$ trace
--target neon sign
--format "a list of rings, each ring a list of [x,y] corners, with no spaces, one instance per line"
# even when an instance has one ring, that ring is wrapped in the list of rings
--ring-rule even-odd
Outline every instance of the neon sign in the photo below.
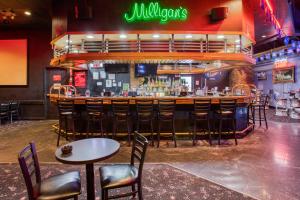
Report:
[[[145,21],[143,22],[152,21],[159,21],[161,25],[162,24],[166,24],[170,21],[184,21],[187,19],[188,15],[188,11],[187,9],[180,6],[179,8],[162,8],[160,4],[157,2],[151,2],[147,5],[143,3],[134,3],[134,4],[131,9],[131,13],[125,13],[124,16],[125,21],[129,23],[140,22]]]

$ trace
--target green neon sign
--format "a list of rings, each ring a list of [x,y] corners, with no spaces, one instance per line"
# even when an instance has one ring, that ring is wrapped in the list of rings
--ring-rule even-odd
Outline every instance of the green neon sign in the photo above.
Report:
[[[166,24],[170,21],[184,21],[187,19],[188,15],[188,11],[187,9],[180,6],[179,8],[161,8],[161,5],[157,2],[150,2],[149,4],[139,3],[134,3],[131,9],[131,13],[125,13],[124,16],[125,21],[129,23],[140,22],[154,21],[158,21],[162,24]]]

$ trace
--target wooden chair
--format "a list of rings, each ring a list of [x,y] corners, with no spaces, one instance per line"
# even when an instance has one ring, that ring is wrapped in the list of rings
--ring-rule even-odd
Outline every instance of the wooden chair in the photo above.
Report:
[[[93,136],[95,135],[90,131],[91,125],[92,124],[94,124],[99,123],[100,127],[101,135],[102,138],[104,134],[103,125],[103,120],[105,119],[105,115],[103,110],[103,100],[97,99],[99,100],[93,100],[89,99],[85,102],[87,114],[87,138],[88,136],[89,138],[90,132],[92,137]]]
[[[15,117],[15,119],[19,119],[19,102],[17,101],[11,101],[10,104],[9,112],[11,124],[13,120]]]
[[[1,103],[0,106],[0,125],[2,124],[2,120],[9,120],[9,104],[7,103]]]
[[[18,158],[19,163],[25,182],[27,189],[29,200],[49,200],[68,199],[72,198],[77,199],[81,192],[81,184],[80,175],[79,171],[68,172],[50,177],[44,180],[41,179],[41,175],[40,170],[36,149],[34,143],[31,143],[27,146],[19,153]]]
[[[102,200],[114,199],[119,198],[131,196],[135,197],[138,193],[138,199],[141,200],[143,199],[142,190],[142,174],[145,157],[148,144],[148,140],[143,136],[135,131],[134,137],[131,156],[131,160],[130,164],[117,164],[100,167],[99,172],[100,170],[100,182],[102,194]],[[109,196],[109,190],[114,189],[126,187],[131,187],[132,191],[128,193],[120,194],[113,196]],[[138,163],[135,162],[137,159]],[[137,164],[137,167],[134,165]],[[137,186],[137,191],[136,188],[136,184]]]

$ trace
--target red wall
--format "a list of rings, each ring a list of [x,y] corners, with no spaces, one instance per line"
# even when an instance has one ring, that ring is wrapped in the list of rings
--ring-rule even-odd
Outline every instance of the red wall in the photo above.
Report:
[[[187,21],[183,22],[170,22],[167,24],[162,25],[157,22],[153,22],[129,24],[125,23],[123,16],[124,13],[129,11],[132,5],[136,1],[132,0],[100,0],[94,0],[92,3],[94,17],[90,20],[75,20],[73,5],[69,4],[68,15],[68,24],[67,31],[111,31],[142,30],[168,30],[191,31],[242,31],[243,27],[242,20],[243,16],[242,9],[242,0],[161,0],[160,3],[163,7],[170,7],[175,8],[180,6],[188,8],[189,14]],[[229,7],[229,14],[228,18],[217,23],[211,23],[209,19],[210,10],[215,7],[219,7],[224,6]],[[151,2],[146,0],[143,2]]]

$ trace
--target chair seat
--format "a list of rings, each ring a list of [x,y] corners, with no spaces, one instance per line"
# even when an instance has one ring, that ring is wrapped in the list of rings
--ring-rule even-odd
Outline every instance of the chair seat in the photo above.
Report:
[[[103,113],[101,112],[89,112],[88,115],[97,116],[99,117],[103,115]]]
[[[219,114],[226,115],[230,115],[234,113],[231,111],[223,111],[217,110],[216,112]]]
[[[73,172],[69,172],[51,177],[45,180],[43,180],[41,184],[36,186],[34,189],[34,195],[36,199],[41,200],[46,200],[59,199],[70,198],[74,196],[79,195],[81,192],[81,188],[80,175],[79,171],[71,171]]]
[[[206,112],[193,112],[192,115],[194,115],[196,117],[204,117],[208,115],[210,113]]]
[[[74,113],[72,112],[62,112],[59,114],[64,115],[72,115]]]
[[[8,115],[8,113],[6,112],[1,112],[0,115],[5,116],[3,115]]]
[[[132,184],[132,183],[136,182],[136,181],[138,177],[138,169],[134,166],[127,164],[116,164],[118,165],[113,165],[100,167],[99,172],[100,170],[100,177],[101,187],[105,189],[113,188],[116,187],[120,187]]]
[[[159,115],[160,118],[173,118],[174,114],[173,112],[160,112]]]
[[[139,113],[137,114],[139,119],[143,119],[141,120],[146,119],[147,119],[151,120],[153,117],[153,113],[149,113],[151,112],[147,113]]]

